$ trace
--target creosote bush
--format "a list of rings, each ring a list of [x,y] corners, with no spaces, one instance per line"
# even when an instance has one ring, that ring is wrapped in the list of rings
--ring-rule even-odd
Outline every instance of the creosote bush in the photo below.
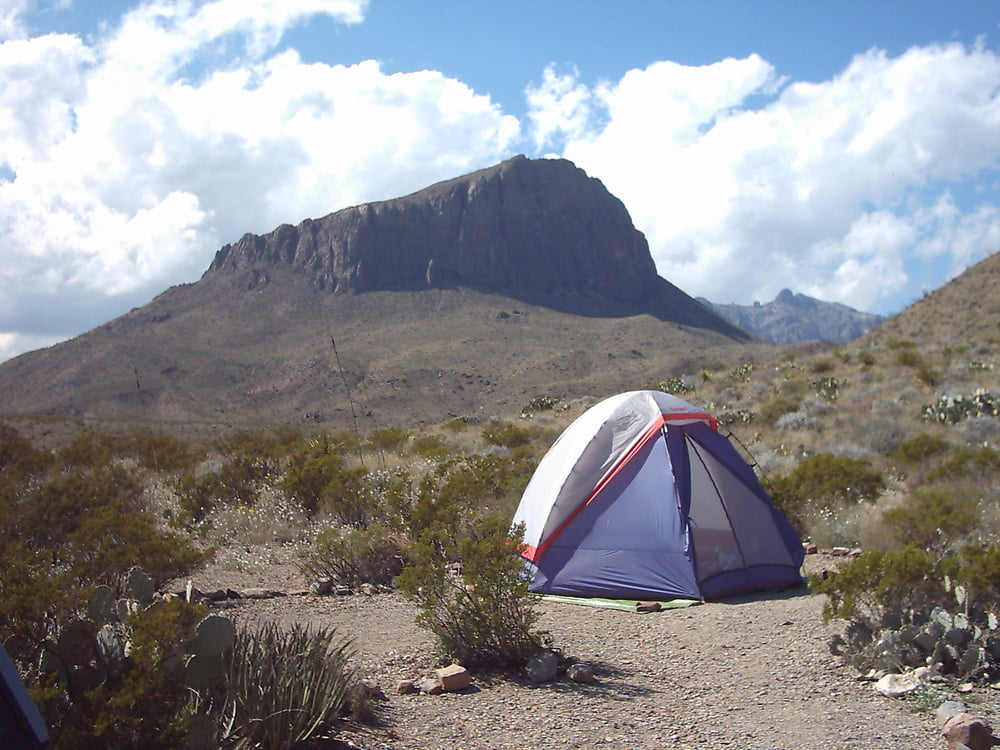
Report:
[[[544,634],[536,629],[538,617],[535,597],[527,592],[528,581],[523,561],[517,554],[523,533],[522,529],[511,530],[505,517],[489,516],[478,520],[467,535],[450,548],[443,549],[433,539],[425,538],[412,548],[410,560],[399,580],[404,592],[415,598],[420,608],[417,622],[435,635],[442,656],[453,659],[469,668],[517,670],[544,646]],[[453,565],[460,560],[460,571]]]
[[[308,579],[319,579],[328,578],[348,587],[356,587],[364,583],[379,585],[391,585],[403,568],[405,541],[377,523],[361,529],[347,527],[323,530],[310,548],[304,555],[298,567]]]

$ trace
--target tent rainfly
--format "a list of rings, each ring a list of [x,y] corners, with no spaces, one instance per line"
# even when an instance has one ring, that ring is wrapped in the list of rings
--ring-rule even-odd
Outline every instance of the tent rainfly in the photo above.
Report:
[[[588,409],[565,430],[542,459],[525,490],[512,522],[525,526],[523,554],[535,574],[529,588],[532,592],[572,596],[653,600],[681,598],[706,600],[800,584],[803,549],[798,534],[776,508],[754,473],[725,436],[718,433],[716,420],[683,399],[658,391],[632,391],[613,396]]]

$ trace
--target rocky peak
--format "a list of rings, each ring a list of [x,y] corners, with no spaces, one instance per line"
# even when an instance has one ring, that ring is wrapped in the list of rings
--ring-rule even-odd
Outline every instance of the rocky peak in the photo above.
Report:
[[[263,236],[249,234],[219,250],[207,273],[249,272],[253,279],[266,278],[266,267],[283,263],[307,274],[321,287],[338,293],[454,287],[462,286],[543,302],[581,294],[597,297],[636,313],[646,307],[664,290],[643,235],[635,229],[623,204],[600,183],[567,160],[530,159],[518,156],[489,168],[437,184],[402,198],[356,206],[296,226],[284,225]]]

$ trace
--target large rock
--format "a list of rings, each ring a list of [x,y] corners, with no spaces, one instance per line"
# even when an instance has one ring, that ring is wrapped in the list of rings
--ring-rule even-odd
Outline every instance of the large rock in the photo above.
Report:
[[[297,226],[283,225],[266,235],[245,234],[237,243],[220,248],[206,275],[241,272],[249,285],[267,284],[270,267],[288,266],[308,274],[320,288],[345,293],[463,287],[500,293],[526,301],[590,315],[651,313],[683,324],[706,325],[744,339],[746,335],[657,275],[645,236],[635,228],[622,202],[609,193],[602,183],[566,160],[534,160],[519,156],[492,167],[431,186],[409,196],[347,208],[317,220],[306,220]]]

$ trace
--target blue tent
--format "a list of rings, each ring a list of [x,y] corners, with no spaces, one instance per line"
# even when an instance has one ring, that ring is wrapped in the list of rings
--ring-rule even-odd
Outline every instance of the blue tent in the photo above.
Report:
[[[0,737],[4,750],[37,750],[48,745],[48,733],[40,713],[31,698],[15,666],[5,649],[0,644]]]
[[[751,468],[718,429],[715,419],[682,399],[659,391],[636,391],[616,395],[590,408],[565,430],[540,463],[526,489],[513,520],[525,525],[525,556],[535,571],[530,590],[540,593],[618,599],[709,599],[800,584],[803,553],[800,537],[776,509]]]

